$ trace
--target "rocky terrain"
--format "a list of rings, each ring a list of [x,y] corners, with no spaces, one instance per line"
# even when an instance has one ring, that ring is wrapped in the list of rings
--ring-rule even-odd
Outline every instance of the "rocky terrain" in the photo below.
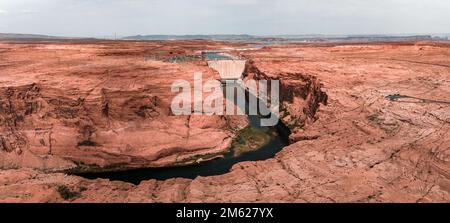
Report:
[[[241,50],[244,45],[209,41],[113,41],[95,42],[76,41],[72,42],[0,42],[0,126],[1,130],[0,157],[0,202],[450,202],[450,44],[445,42],[379,43],[363,44],[296,44],[267,46],[256,50]],[[119,170],[133,168],[179,165],[190,163],[198,157],[213,157],[226,151],[239,130],[247,125],[245,118],[230,116],[172,116],[169,108],[171,99],[170,84],[177,79],[191,80],[193,71],[202,71],[205,79],[218,79],[217,74],[198,58],[202,49],[234,49],[234,53],[248,60],[245,75],[247,79],[279,79],[281,83],[282,120],[291,129],[290,144],[272,159],[235,164],[229,174],[191,179],[146,180],[137,185],[105,179],[91,180],[63,173],[68,170],[85,171]],[[175,57],[179,63],[172,63]]]
[[[1,98],[1,156],[0,168],[5,169],[27,167],[52,172],[57,170],[92,171],[173,165],[189,162],[197,155],[211,156],[225,152],[237,130],[246,126],[246,120],[238,117],[200,116],[175,116],[171,114],[170,106],[171,100],[175,94],[171,92],[171,83],[178,79],[192,81],[194,71],[202,71],[205,79],[215,78],[216,74],[202,64],[190,63],[176,64],[165,61],[182,54],[194,54],[194,50],[204,46],[197,43],[180,43],[183,47],[174,47],[156,43],[143,43],[129,42],[117,43],[99,42],[94,44],[86,43],[2,44],[2,69],[0,90]]]

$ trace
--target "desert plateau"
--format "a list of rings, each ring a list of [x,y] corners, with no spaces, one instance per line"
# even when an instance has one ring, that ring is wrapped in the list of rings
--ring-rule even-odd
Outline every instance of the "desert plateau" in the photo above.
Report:
[[[326,42],[258,44],[234,41],[204,40],[153,40],[45,39],[35,40],[9,39],[0,41],[0,202],[302,202],[450,202],[450,42],[434,40],[370,42]],[[208,66],[204,52],[223,52],[246,61],[242,80],[280,80],[280,124],[285,129],[284,134],[275,129],[259,131],[246,116],[173,115],[169,108],[175,94],[171,90],[171,84],[178,79],[192,80],[193,72],[202,72],[204,80],[220,80],[219,73]],[[208,172],[198,170],[203,164],[208,166]],[[263,156],[257,149],[267,146]]]

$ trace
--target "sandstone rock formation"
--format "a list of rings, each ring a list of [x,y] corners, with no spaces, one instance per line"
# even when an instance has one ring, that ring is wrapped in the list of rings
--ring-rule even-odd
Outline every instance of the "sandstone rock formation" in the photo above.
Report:
[[[143,55],[131,49],[129,43],[109,43],[103,46],[84,44],[0,45],[2,59],[0,81],[2,88],[2,143],[0,181],[0,201],[6,202],[206,202],[450,202],[450,45],[446,43],[419,42],[395,44],[323,44],[319,45],[297,44],[265,47],[259,50],[238,52],[253,62],[246,72],[248,78],[278,78],[282,80],[285,113],[282,118],[295,130],[291,136],[292,143],[272,159],[236,164],[228,174],[193,179],[147,180],[137,185],[104,179],[88,180],[81,177],[59,173],[48,173],[24,167],[55,169],[79,165],[78,161],[99,166],[141,164],[135,157],[151,160],[152,166],[174,161],[163,155],[158,158],[156,150],[144,149],[154,136],[171,138],[174,133],[194,136],[189,148],[182,144],[186,150],[196,150],[203,145],[209,145],[209,150],[231,135],[225,122],[218,128],[219,119],[189,122],[196,127],[172,130],[166,123],[185,123],[186,120],[170,117],[164,108],[168,97],[159,87],[190,70],[200,69],[212,77],[215,73],[194,62],[183,64],[169,64],[153,58],[137,62],[135,55]],[[151,43],[162,45],[151,52],[172,47],[187,54],[195,47],[181,47],[185,42],[168,46],[161,43]],[[53,125],[52,137],[58,137],[59,141],[45,141],[49,136],[34,127]],[[124,134],[117,147],[111,146],[112,134]],[[196,145],[203,133],[213,140]],[[136,142],[128,152],[124,147],[131,138]],[[123,132],[109,134],[108,129],[124,128]],[[143,73],[127,72],[130,66],[135,70],[138,66]],[[53,52],[59,52],[61,61],[54,57],[48,58]],[[38,156],[37,165],[26,164],[37,158],[25,158]],[[164,128],[157,134],[152,130],[156,127]],[[34,57],[26,56],[31,47]],[[63,53],[71,52],[70,57],[61,57]],[[328,103],[315,110],[316,104]],[[90,63],[90,57],[96,58],[96,63]],[[134,46],[151,44],[136,42]],[[65,133],[75,137],[64,139]],[[58,101],[50,103],[57,94]],[[35,58],[46,58],[46,63]],[[63,148],[62,143],[73,146]],[[141,113],[140,106],[147,105]],[[46,146],[51,142],[51,152]],[[56,68],[51,65],[64,63]],[[75,113],[78,120],[72,120]]]
[[[247,79],[264,80],[269,80],[274,79],[280,81],[280,100],[281,104],[280,119],[284,123],[295,133],[296,131],[300,130],[305,126],[306,122],[313,123],[316,119],[316,112],[318,111],[320,104],[327,105],[327,94],[321,90],[323,86],[315,76],[301,73],[288,73],[290,72],[280,73],[275,70],[268,71],[274,73],[266,73],[258,68],[258,66],[254,59],[250,59],[246,67],[245,74],[247,75]]]
[[[2,43],[2,63],[0,91],[0,131],[0,168],[5,169],[28,167],[51,172],[63,170],[82,171],[99,171],[161,166],[181,165],[195,161],[196,156],[212,156],[221,154],[227,150],[236,131],[246,126],[245,117],[194,116],[172,116],[170,109],[171,100],[176,93],[171,92],[171,83],[178,79],[192,81],[194,72],[203,72],[204,80],[216,78],[217,74],[212,71],[201,61],[189,63],[171,63],[164,61],[172,55],[181,54],[194,54],[196,50],[208,48],[208,43],[198,43],[194,41],[164,50],[168,43],[110,42],[80,43],[52,43],[46,44]]]

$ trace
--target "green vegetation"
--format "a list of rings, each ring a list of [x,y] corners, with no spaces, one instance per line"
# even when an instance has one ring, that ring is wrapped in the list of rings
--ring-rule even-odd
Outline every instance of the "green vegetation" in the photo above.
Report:
[[[176,63],[180,63],[194,61],[200,61],[202,59],[200,55],[178,55],[171,57],[165,60],[167,62]]]
[[[239,156],[243,154],[244,153],[257,150],[269,142],[272,138],[276,136],[276,134],[272,131],[264,131],[266,130],[250,127],[248,127],[242,130],[241,130],[237,138],[232,142],[233,154],[235,156]]]

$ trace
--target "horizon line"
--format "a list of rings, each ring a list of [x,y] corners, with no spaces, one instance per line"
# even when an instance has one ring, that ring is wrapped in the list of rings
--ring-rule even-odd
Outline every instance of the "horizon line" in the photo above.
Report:
[[[326,34],[320,33],[298,34],[251,34],[243,33],[239,34],[235,33],[231,34],[230,33],[226,34],[225,33],[217,34],[143,34],[123,35],[119,35],[115,34],[107,35],[82,36],[78,35],[57,35],[37,33],[18,33],[4,32],[0,32],[0,35],[30,35],[51,37],[64,38],[102,38],[111,37],[122,38],[140,36],[241,36],[264,37],[271,37],[294,36],[315,36],[346,37],[350,37],[357,36],[355,37],[374,36],[401,36],[405,37],[412,36],[423,36],[427,35],[432,37],[441,35],[450,36],[450,32],[448,33],[384,33],[362,34]]]

